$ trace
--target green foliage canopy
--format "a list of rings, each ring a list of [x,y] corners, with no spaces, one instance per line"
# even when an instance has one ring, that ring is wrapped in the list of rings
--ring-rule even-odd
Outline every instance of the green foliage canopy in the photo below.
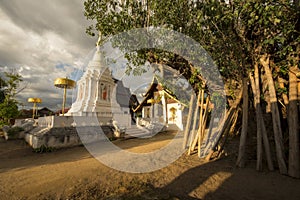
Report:
[[[87,34],[94,35],[99,31],[105,36],[110,36],[135,28],[141,28],[150,26],[168,28],[184,34],[192,38],[198,42],[207,50],[218,65],[221,73],[226,80],[231,79],[240,80],[253,70],[253,65],[258,62],[259,58],[262,54],[266,54],[270,55],[273,63],[280,68],[277,71],[283,76],[286,74],[290,66],[297,64],[300,50],[299,45],[300,38],[299,35],[300,19],[299,0],[292,1],[280,0],[276,1],[270,0],[250,0],[246,1],[234,0],[225,1],[221,0],[195,0],[191,1],[183,0],[170,1],[152,0],[143,0],[139,1],[133,0],[86,0],[84,3],[86,18],[95,22],[87,28]],[[129,71],[146,62],[166,64],[179,71],[193,83],[197,83],[194,78],[200,76],[199,72],[185,60],[181,57],[172,53],[151,49],[145,49],[126,55],[134,66],[128,66]]]

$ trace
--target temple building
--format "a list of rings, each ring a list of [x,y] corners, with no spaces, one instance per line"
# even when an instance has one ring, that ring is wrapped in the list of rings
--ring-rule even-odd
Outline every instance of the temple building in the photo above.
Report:
[[[176,95],[167,88],[159,81],[158,77],[154,77],[151,84],[146,92],[143,96],[144,97],[140,104],[134,109],[134,112],[140,112],[142,115],[141,119],[138,120],[138,125],[143,125],[147,126],[147,124],[163,124],[167,127],[175,125],[177,129],[183,130],[185,120],[184,109],[187,106],[177,98]]]

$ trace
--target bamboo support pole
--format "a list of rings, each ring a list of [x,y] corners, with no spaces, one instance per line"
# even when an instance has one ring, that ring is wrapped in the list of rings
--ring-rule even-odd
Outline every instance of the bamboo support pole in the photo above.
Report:
[[[246,142],[247,136],[248,118],[248,88],[247,81],[244,77],[243,82],[243,101],[242,126],[242,130],[241,134],[240,139],[239,151],[237,160],[236,165],[240,167],[244,167],[245,163],[245,156]]]
[[[199,144],[199,149],[201,149],[201,145],[203,142],[204,137],[205,135],[206,125],[208,117],[209,103],[209,97],[206,98],[206,103],[204,108],[204,112],[202,122],[201,120],[202,127],[199,133],[199,137],[198,142],[199,142],[198,146]],[[198,156],[200,157],[199,153]]]
[[[203,107],[203,103],[201,108],[199,109],[204,109],[204,113],[204,114],[200,112],[199,117],[200,118],[203,118],[199,120],[199,128],[198,128],[196,136],[193,139],[192,137],[191,144],[189,150],[189,156],[193,150],[194,151],[199,139],[197,138],[201,137],[200,140],[200,146],[203,140],[203,137],[208,114],[208,109],[209,97],[206,98],[206,103],[204,108]],[[202,117],[201,116],[202,114]]]
[[[269,141],[262,113],[260,102],[260,96],[256,94],[260,93],[259,92],[259,88],[255,85],[255,82],[253,77],[250,72],[249,75],[249,77],[252,90],[254,97],[254,107],[256,110],[257,131],[258,132],[260,131],[262,136],[263,142],[263,144],[265,151],[268,167],[269,170],[273,172],[274,168],[271,153]],[[257,138],[257,170],[259,170],[262,163],[260,158],[258,157],[260,156],[262,157],[261,152],[262,154],[262,148],[259,146],[262,145],[258,142],[262,140],[258,137]],[[258,133],[257,133],[258,135],[260,134]]]
[[[201,96],[203,90],[198,89],[200,90],[199,91],[196,104],[196,109],[194,115],[193,123],[192,132],[190,143],[191,144],[192,140],[195,136],[195,131],[197,123],[198,114],[199,108],[200,106],[200,117],[201,115],[201,105],[199,105],[200,100]],[[190,154],[190,148],[189,149],[188,154],[189,156]],[[199,122],[199,126],[201,126],[200,124]],[[192,145],[189,145],[189,148],[190,146]]]
[[[288,174],[293,177],[298,178],[300,178],[300,165],[299,134],[299,122],[298,109],[297,102],[298,104],[297,77],[296,75],[297,71],[297,66],[290,68],[289,77],[289,113],[288,117],[289,135],[289,157]]]
[[[260,112],[260,89],[259,74],[258,63],[255,63],[254,68],[254,85],[251,84],[252,86],[253,93],[255,97],[254,99],[255,103],[255,108],[257,108],[257,113],[256,118],[257,116],[257,161],[256,170],[261,171],[262,169],[262,159],[263,155],[262,140],[262,133],[261,124],[261,120],[263,120]],[[250,80],[251,82],[251,79]]]
[[[260,62],[264,68],[265,72],[268,82],[268,87],[270,95],[271,109],[272,113],[273,129],[275,141],[276,153],[279,170],[281,174],[287,174],[287,168],[285,160],[283,141],[280,118],[279,113],[277,102],[276,92],[274,83],[271,70],[270,71],[269,63],[270,65],[269,59],[269,55],[264,54],[260,59]]]
[[[187,121],[184,135],[183,148],[184,149],[186,149],[189,136],[190,131],[191,121],[193,113],[194,97],[195,99],[194,92],[191,96],[189,107],[189,111]]]
[[[200,117],[199,130],[206,129],[205,128],[205,127],[203,123],[202,124],[203,116],[203,111],[204,95],[204,90],[202,90],[201,93],[201,100],[200,109],[201,107]],[[201,131],[199,134],[198,141],[198,157],[200,157],[201,149],[201,139],[200,135]],[[200,128],[201,125],[201,129]]]

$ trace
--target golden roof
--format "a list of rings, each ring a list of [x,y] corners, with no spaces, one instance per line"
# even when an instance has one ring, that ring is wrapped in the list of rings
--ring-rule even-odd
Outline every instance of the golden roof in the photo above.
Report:
[[[33,98],[28,98],[28,102],[31,103],[40,103],[43,101],[39,98],[35,98],[37,97]]]
[[[75,87],[76,83],[76,82],[70,79],[66,78],[58,78],[54,81],[54,85],[59,88],[64,88],[71,89]]]

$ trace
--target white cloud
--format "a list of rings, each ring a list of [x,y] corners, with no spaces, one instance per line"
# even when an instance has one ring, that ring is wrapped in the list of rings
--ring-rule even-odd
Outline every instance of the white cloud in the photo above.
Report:
[[[12,0],[0,2],[0,61],[1,71],[14,69],[20,73],[28,84],[26,88],[18,97],[20,101],[25,104],[28,97],[40,97],[44,100],[42,106],[47,106],[53,109],[59,109],[58,105],[61,105],[62,92],[53,86],[55,78],[68,76],[77,68],[81,65],[83,59],[94,46],[96,38],[91,38],[84,33],[88,23],[83,16],[83,1],[79,0],[66,1],[50,0],[45,0],[41,1],[37,0]],[[71,95],[69,90],[68,103],[70,105]]]

